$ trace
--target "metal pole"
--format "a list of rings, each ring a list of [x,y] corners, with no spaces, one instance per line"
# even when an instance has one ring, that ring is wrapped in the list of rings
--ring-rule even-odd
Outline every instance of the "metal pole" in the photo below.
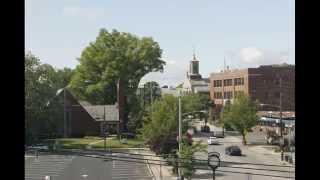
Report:
[[[152,113],[152,109],[153,97],[152,90],[153,88],[152,83],[150,83],[150,94],[151,98],[150,96],[150,103],[151,111]]]
[[[106,153],[106,119],[105,108],[105,104],[104,107],[104,129],[103,127],[104,133],[103,131],[104,135],[104,150]]]
[[[280,76],[280,136],[282,140],[282,142],[284,142],[283,139],[283,133],[282,128],[283,130],[282,117],[282,79]],[[281,161],[283,161],[284,152],[283,151],[283,143],[280,148],[281,148]]]
[[[181,96],[179,92],[179,135],[178,139],[179,151],[179,156],[180,158],[181,146],[181,139],[182,135],[180,134],[182,134],[181,125]],[[180,162],[179,160],[179,167],[178,171],[179,173],[179,177],[181,177]]]
[[[63,91],[64,91],[64,138],[68,137],[67,136],[67,125],[66,122],[67,124],[67,120],[66,105],[66,92],[65,87]]]
[[[213,180],[215,180],[215,169],[213,169]]]
[[[162,163],[160,160],[160,179],[162,180],[162,165],[161,167]]]

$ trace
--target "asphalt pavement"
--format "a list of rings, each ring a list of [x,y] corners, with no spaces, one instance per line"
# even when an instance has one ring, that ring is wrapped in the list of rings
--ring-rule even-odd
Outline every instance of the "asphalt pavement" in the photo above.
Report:
[[[230,171],[246,173],[263,174],[267,175],[280,176],[293,177],[290,179],[294,179],[294,172],[289,173],[287,172],[277,172],[271,170],[290,171],[294,171],[294,168],[282,167],[281,163],[275,159],[264,155],[258,154],[246,146],[243,146],[241,142],[241,137],[229,136],[228,135],[224,138],[219,138],[220,144],[218,145],[208,145],[208,152],[216,152],[220,153],[220,160],[222,161],[221,166],[217,170],[216,175],[216,179],[227,180],[231,179],[244,180],[249,180],[247,179],[256,180],[268,180],[272,179],[277,180],[283,180],[289,178],[269,177],[271,176],[253,175],[236,173],[226,172],[220,172],[223,171]],[[242,151],[243,156],[230,156],[225,154],[225,148],[231,145],[235,145],[239,146]],[[212,171],[201,170],[197,170],[196,174],[193,179],[212,179]],[[207,159],[207,153],[197,153],[195,158],[203,159]],[[201,140],[205,143],[207,143],[207,137],[198,137],[197,140]],[[269,166],[253,165],[255,164],[266,164],[279,165],[277,166]],[[256,169],[267,169],[265,170],[254,170]],[[249,163],[247,164],[241,164],[239,163]],[[249,169],[243,169],[247,167]],[[229,162],[231,163],[224,163]],[[237,161],[239,164],[236,163]]]
[[[150,174],[146,164],[143,163],[129,162],[117,160],[108,160],[101,158],[97,158],[96,154],[92,153],[87,156],[79,156],[74,154],[70,155],[66,154],[51,154],[49,153],[41,154],[41,152],[37,159],[33,154],[29,154],[25,155],[25,180],[43,180],[46,176],[50,176],[51,180],[79,180],[83,179],[92,180],[123,180],[128,179],[139,180],[137,179],[146,180],[150,180],[153,178]],[[132,157],[137,157],[137,155],[112,154],[112,155]]]

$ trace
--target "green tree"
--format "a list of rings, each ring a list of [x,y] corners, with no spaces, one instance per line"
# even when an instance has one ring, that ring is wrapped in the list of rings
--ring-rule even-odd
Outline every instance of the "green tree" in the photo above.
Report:
[[[90,43],[83,51],[80,58],[78,59],[80,63],[76,68],[75,74],[72,78],[70,87],[72,91],[78,98],[89,101],[93,104],[111,104],[115,102],[117,97],[116,90],[118,79],[124,88],[125,116],[125,122],[127,122],[127,118],[132,107],[136,105],[135,95],[138,84],[143,76],[150,72],[162,70],[165,63],[161,58],[162,51],[157,43],[150,37],[144,37],[140,38],[129,33],[119,32],[116,30],[109,32],[105,29],[101,29],[98,36],[95,41]]]
[[[143,126],[141,130],[142,137],[145,139],[146,143],[150,145],[151,150],[157,153],[166,153],[164,154],[170,153],[173,149],[177,148],[177,143],[176,139],[178,127],[178,121],[177,123],[178,115],[178,103],[177,98],[169,95],[165,95],[161,100],[156,100],[153,104],[153,111],[149,112],[150,114],[144,117],[144,121]],[[171,145],[167,144],[169,143],[174,143]]]
[[[243,138],[242,139],[243,144],[246,145],[247,143],[246,136],[248,132],[251,128],[257,124],[258,120],[256,104],[255,103],[251,101],[249,97],[243,93],[241,93],[233,100],[235,101],[231,104],[226,105],[224,109],[222,119],[223,123],[228,125],[232,127],[234,129],[240,132]]]
[[[182,166],[181,170],[181,174],[189,180],[191,180],[192,175],[194,174],[196,170],[194,166],[194,161],[193,163],[194,156],[196,152],[207,152],[207,145],[204,145],[200,143],[202,142],[198,142],[191,145],[187,145],[189,144],[185,143],[186,142],[182,143],[180,155],[181,164],[180,165]]]
[[[61,88],[66,86],[72,75],[72,70],[68,68],[65,68],[61,70],[57,70],[48,64],[42,64],[38,58],[29,52],[25,56],[25,118],[26,140],[28,144],[31,141],[33,137],[37,137],[41,134],[50,134],[54,133],[58,131],[58,126],[59,122],[62,118],[61,114],[62,110],[57,108],[53,109],[47,107],[47,102],[52,99],[55,95],[57,90]],[[54,104],[58,105],[59,103],[55,100]]]
[[[131,101],[135,101],[130,103],[131,104],[135,104],[135,105],[131,107],[131,110],[129,115],[130,117],[128,123],[128,129],[129,131],[134,133],[138,133],[138,129],[142,128],[143,118],[150,111],[151,97],[152,95],[152,101],[156,101],[157,100],[161,97],[159,84],[156,82],[152,81],[144,84],[144,86],[138,89],[137,96],[132,96]]]

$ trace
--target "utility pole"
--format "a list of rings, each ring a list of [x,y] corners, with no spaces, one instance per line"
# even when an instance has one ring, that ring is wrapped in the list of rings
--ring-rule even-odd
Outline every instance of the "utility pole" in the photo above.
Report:
[[[181,136],[182,132],[181,123],[182,125],[181,120],[181,94],[179,91],[179,134],[178,138],[179,152],[179,166],[178,164],[179,168],[178,169],[179,177],[181,177],[180,161],[181,151],[181,141],[182,135]]]
[[[283,135],[283,131],[282,116],[282,79],[281,76],[279,80],[280,88],[280,135],[282,142],[283,142],[284,142]],[[281,147],[281,161],[283,161],[284,152],[283,151],[283,144],[284,143],[282,143],[280,149]]]
[[[104,129],[103,127],[104,132],[103,130],[104,136],[104,150],[106,153],[106,119],[105,108],[105,104],[104,107]]]
[[[67,111],[66,102],[66,89],[65,88],[63,89],[64,93],[64,138],[68,137],[67,136],[67,116],[66,109]]]
[[[150,101],[151,113],[152,111],[152,107],[153,99],[153,95],[152,91],[153,89],[152,82],[150,82]]]

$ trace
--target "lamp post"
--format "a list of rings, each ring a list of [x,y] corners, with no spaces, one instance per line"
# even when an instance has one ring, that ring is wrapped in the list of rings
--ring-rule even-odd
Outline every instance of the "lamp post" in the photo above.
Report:
[[[64,121],[63,125],[64,123],[63,127],[64,127],[63,137],[66,138],[68,134],[67,131],[67,115],[66,110],[67,112],[66,97],[66,89],[68,86],[69,85],[65,86],[65,87],[58,90],[57,91],[55,96],[50,100],[46,103],[46,107],[47,107],[50,105],[50,101],[54,98],[57,97],[63,90],[64,95],[63,95],[64,97],[62,98],[64,98],[63,102],[64,106]]]
[[[104,128],[103,134],[104,132],[104,150],[106,153],[106,119],[105,108],[105,104],[104,107],[104,127],[103,130]]]
[[[179,91],[178,99],[179,103],[178,101],[179,109],[179,120],[178,124],[179,130],[178,138],[179,152],[179,157],[180,159],[181,153],[180,155],[181,151],[181,144],[182,132],[181,123],[182,125],[181,120],[181,92]],[[180,162],[179,160],[179,166],[178,171],[179,177],[181,177],[181,173]]]
[[[281,153],[281,160],[282,162],[284,157],[283,146],[283,130],[282,115],[282,99],[281,101],[282,97],[281,92],[280,93],[280,106],[273,105],[267,104],[260,104],[260,106],[268,106],[278,108],[280,112],[280,135],[281,141],[280,145]],[[281,85],[281,80],[280,83]]]

